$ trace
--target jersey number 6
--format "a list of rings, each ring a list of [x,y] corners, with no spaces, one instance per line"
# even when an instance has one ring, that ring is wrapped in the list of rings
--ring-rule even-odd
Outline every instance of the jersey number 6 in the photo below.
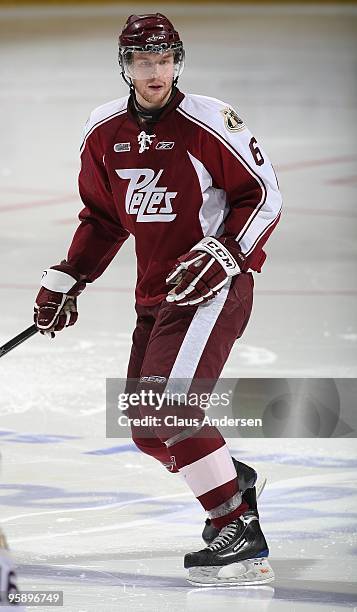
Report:
[[[250,141],[249,146],[250,149],[256,164],[260,166],[264,163],[264,159],[262,154],[259,148],[258,148],[256,139],[253,136]]]

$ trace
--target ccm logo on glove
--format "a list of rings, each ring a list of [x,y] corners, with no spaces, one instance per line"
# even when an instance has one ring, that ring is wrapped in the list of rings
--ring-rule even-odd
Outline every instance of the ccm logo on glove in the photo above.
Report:
[[[166,284],[174,284],[175,288],[169,293],[166,299],[169,302],[175,302],[178,306],[201,304],[216,296],[227,282],[229,278],[245,270],[246,260],[238,245],[232,238],[221,238],[205,237],[186,254],[178,258],[178,262],[166,279]]]

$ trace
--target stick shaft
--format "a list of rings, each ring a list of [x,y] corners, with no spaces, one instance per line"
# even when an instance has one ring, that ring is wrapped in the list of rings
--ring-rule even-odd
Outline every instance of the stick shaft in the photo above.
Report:
[[[35,324],[34,324],[29,327],[0,347],[0,358],[2,357],[38,332],[38,329]]]

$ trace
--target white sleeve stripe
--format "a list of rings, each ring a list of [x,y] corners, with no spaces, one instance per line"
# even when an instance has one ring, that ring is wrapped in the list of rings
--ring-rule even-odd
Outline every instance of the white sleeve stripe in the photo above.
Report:
[[[247,256],[251,254],[257,244],[264,235],[269,229],[276,221],[279,217],[281,213],[282,209],[282,207],[281,207],[276,215],[269,224],[269,225],[264,228],[264,229],[256,239],[252,245],[247,252],[242,251],[246,257]]]
[[[251,216],[248,219],[245,225],[236,238],[237,243],[243,238],[251,223],[264,205],[267,197],[267,190],[265,185],[260,176],[256,174],[243,157],[216,131],[191,115],[179,107],[176,110],[201,127],[216,137],[242,164],[255,179],[259,185],[262,191],[262,198],[253,211]]]
[[[101,125],[110,120],[127,112],[126,108],[109,116],[99,121],[91,127],[91,128],[85,136],[80,148],[80,152],[81,154],[85,146],[87,139],[95,130],[97,128]]]
[[[238,236],[236,237],[236,241],[238,242],[242,240],[246,234],[256,218],[258,214],[264,205],[266,201],[267,192],[263,201],[259,206],[258,208],[254,209],[254,210],[253,214],[249,217],[245,225],[242,229]]]

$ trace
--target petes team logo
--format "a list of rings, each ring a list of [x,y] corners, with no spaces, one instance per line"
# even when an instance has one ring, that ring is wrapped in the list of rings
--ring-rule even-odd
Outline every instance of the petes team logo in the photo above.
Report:
[[[127,214],[137,215],[137,222],[172,222],[177,216],[173,212],[171,201],[177,196],[177,192],[169,192],[166,187],[161,187],[157,186],[164,169],[159,170],[157,174],[151,169],[146,168],[142,169],[127,169],[115,170],[119,177],[125,180],[129,180],[129,184],[127,189],[125,205]]]
[[[228,131],[237,132],[242,130],[246,127],[243,121],[233,109],[228,107],[220,111],[224,117],[225,125]]]
[[[154,134],[146,134],[143,130],[138,136],[139,149],[139,153],[143,153],[144,151],[149,149],[153,141],[156,137],[156,135]]]

